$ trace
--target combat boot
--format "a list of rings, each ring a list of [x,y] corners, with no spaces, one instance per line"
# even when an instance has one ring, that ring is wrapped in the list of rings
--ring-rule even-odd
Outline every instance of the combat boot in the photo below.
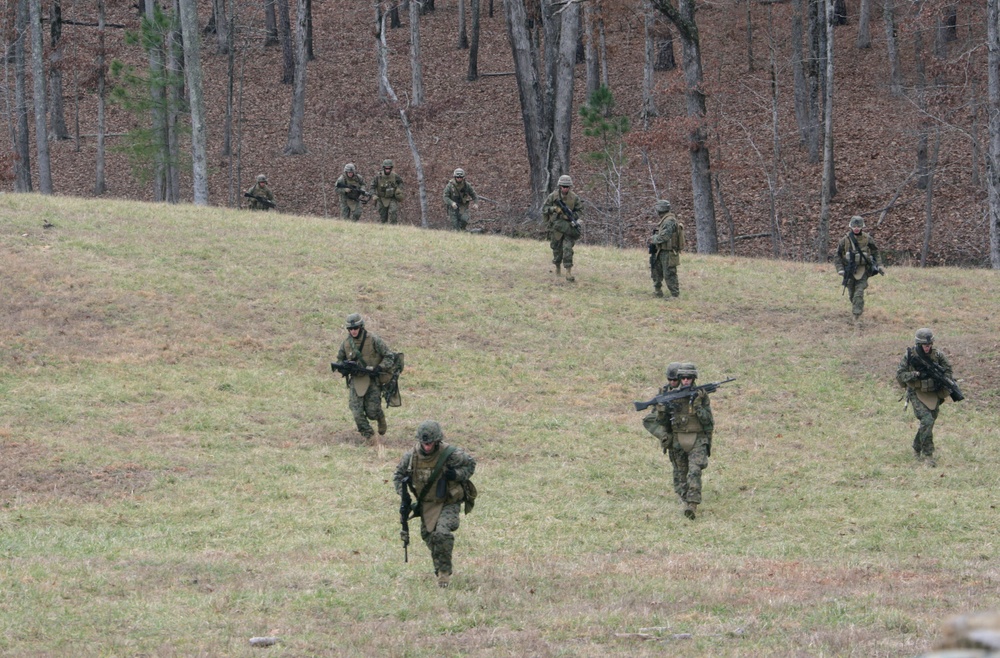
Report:
[[[924,460],[927,466],[933,468],[937,466],[936,461],[932,455],[925,455]]]
[[[695,520],[696,516],[697,503],[690,503],[690,502],[685,505],[684,512],[684,516],[691,520]]]
[[[664,297],[663,291],[659,288],[655,288],[654,292],[654,296],[660,298]]]
[[[562,264],[559,263],[555,264],[555,272],[557,276],[561,276],[561,265]]]
[[[387,431],[387,423],[384,414],[379,416],[377,420],[377,427],[379,435],[385,435]]]
[[[570,282],[574,282],[575,281],[575,277],[573,277],[572,272],[572,266],[567,266],[566,269],[566,281]]]
[[[450,583],[451,573],[442,571],[437,574],[437,580],[439,588],[448,588]]]

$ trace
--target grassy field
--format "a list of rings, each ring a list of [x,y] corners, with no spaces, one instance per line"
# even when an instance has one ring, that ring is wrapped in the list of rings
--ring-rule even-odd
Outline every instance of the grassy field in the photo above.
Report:
[[[943,619],[954,613],[1000,608],[999,277],[991,271],[897,268],[871,282],[863,332],[855,332],[833,266],[684,255],[679,300],[653,299],[644,252],[580,246],[573,285],[553,276],[546,243],[269,214],[6,194],[0,199],[0,653],[6,656],[768,656],[913,656],[929,648]],[[429,417],[478,458],[479,503],[457,533],[453,587],[437,589],[428,552],[417,538],[404,565],[391,473],[419,423]],[[684,519],[671,488],[669,464],[630,403],[653,395],[672,360],[695,361],[703,382],[738,377],[712,397],[717,429],[697,522]],[[389,434],[375,445],[354,432],[343,381],[328,370],[353,311],[406,357],[402,408],[389,410]],[[893,380],[898,360],[919,326],[932,326],[968,397],[944,406],[936,429],[938,469],[916,464],[909,446],[917,424]],[[280,643],[268,649],[250,648],[249,637],[278,635]]]

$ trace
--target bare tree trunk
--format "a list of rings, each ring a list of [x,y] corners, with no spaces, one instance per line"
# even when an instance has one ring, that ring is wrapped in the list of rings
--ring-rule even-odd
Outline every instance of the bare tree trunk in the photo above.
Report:
[[[167,170],[166,200],[170,203],[179,203],[181,199],[180,192],[180,147],[179,120],[181,111],[183,94],[183,72],[180,57],[182,50],[182,41],[180,33],[179,12],[179,0],[173,0],[173,16],[172,27],[167,36],[166,58],[169,75],[167,90],[167,147],[169,155]]]
[[[933,231],[933,180],[938,158],[941,137],[939,128],[935,128],[936,135],[933,156],[925,190],[925,222],[920,264],[921,267],[926,267]]]
[[[227,71],[226,104],[224,126],[224,140],[221,155],[228,158],[228,163],[230,171],[230,182],[232,178],[232,135],[234,92],[235,62],[235,43],[236,11],[235,0],[229,0],[230,4],[227,32],[229,36],[229,42],[227,46]]]
[[[424,90],[421,61],[419,23],[419,3],[412,1],[409,9],[410,27],[410,57],[412,84],[412,95],[411,104],[418,107],[424,104]]]
[[[857,49],[867,49],[871,47],[870,21],[871,7],[872,0],[861,0],[859,12],[858,32],[857,36],[856,45]]]
[[[923,40],[923,31],[918,27],[914,32],[914,47],[916,82],[915,89],[917,104],[921,111],[921,117],[919,121],[916,160],[916,167],[917,175],[916,184],[918,189],[926,189],[929,174],[928,159],[928,143],[929,123],[926,117],[927,105],[926,72],[926,56]]]
[[[896,32],[895,11],[894,0],[884,0],[883,10],[884,12],[884,19],[887,41],[887,52],[890,68],[890,92],[895,96],[901,96],[903,92],[901,70]]]
[[[307,19],[306,14],[306,0],[297,0],[297,17],[295,33],[295,63],[293,93],[288,138],[284,151],[284,155],[297,155],[306,153],[306,149],[303,139],[303,132],[307,65],[308,57],[306,46]]]
[[[97,67],[98,117],[95,164],[95,181],[94,194],[99,197],[106,192],[105,167],[105,95],[106,59],[105,42],[105,0],[97,0],[98,18],[98,46]]]
[[[752,19],[751,4],[750,0],[745,0],[746,31],[747,49],[747,65],[749,73],[754,73],[753,39],[753,24]]]
[[[35,124],[36,150],[39,179],[39,191],[43,194],[52,194],[53,190],[48,140],[46,94],[47,81],[44,69],[44,52],[43,48],[41,0],[29,0],[29,8],[31,24],[33,96],[35,116]]]
[[[466,9],[465,0],[458,0],[458,39],[457,48],[461,50],[469,47],[466,25]]]
[[[52,0],[49,13],[51,48],[49,60],[49,82],[50,86],[49,101],[49,109],[52,139],[65,140],[70,139],[64,116],[62,65],[64,54],[64,49],[61,37],[62,27],[61,0]]]
[[[829,247],[830,209],[830,200],[835,192],[833,152],[833,83],[834,75],[833,42],[834,8],[832,0],[825,0],[826,18],[825,25],[827,30],[826,41],[826,84],[824,122],[824,158],[823,177],[821,195],[821,216],[817,233],[816,254],[817,261],[821,262],[826,261]]]
[[[469,0],[471,13],[471,39],[469,55],[469,66],[467,78],[468,81],[474,81],[478,79],[478,62],[480,27],[480,0]]]
[[[588,2],[584,6],[584,23],[586,86],[586,98],[590,98],[600,87],[599,77],[600,73],[597,47],[595,43],[595,23],[594,14],[596,10],[593,4]]]
[[[644,130],[648,130],[650,119],[658,115],[654,94],[655,34],[655,16],[653,8],[647,2],[643,4],[644,14],[644,59],[642,92],[643,96],[642,117]],[[588,92],[588,99],[591,93]],[[588,83],[590,78],[588,74]]]
[[[208,205],[207,139],[207,127],[205,121],[204,99],[202,88],[202,70],[200,64],[200,38],[197,13],[196,0],[180,0],[180,17],[184,48],[185,76],[187,83],[191,117],[193,181],[193,201],[195,205]]]
[[[385,86],[384,81],[388,80],[387,49],[383,49],[379,44],[376,51],[378,98],[381,102],[388,99],[388,93]],[[378,1],[375,5],[375,17],[376,27],[375,32],[376,42],[381,45],[385,41],[383,31],[385,28],[385,23],[382,3]]]
[[[603,17],[603,13],[599,11],[597,21],[598,37],[601,78],[601,85],[610,88],[608,64],[608,57],[606,33]]]
[[[812,76],[807,75],[808,64],[802,46],[804,31],[803,21],[804,17],[804,4],[810,0],[794,0],[791,31],[792,43],[792,62],[793,68],[795,112],[800,136],[800,143],[807,148],[810,162],[818,162],[819,156],[818,118],[812,98],[810,81]]]
[[[312,0],[306,0],[306,49],[308,62],[316,59],[313,44],[314,44],[313,35],[313,23]]]
[[[570,151],[573,108],[574,69],[580,21],[579,4],[574,2],[565,5],[561,12],[561,22],[556,70],[552,131],[553,154],[549,167],[550,177],[554,179],[570,171]]]
[[[264,0],[264,10],[266,35],[264,47],[279,45],[279,40],[275,4],[275,0]]]
[[[226,54],[230,45],[229,34],[229,21],[226,14],[225,0],[212,0],[213,11],[216,18],[216,24],[215,28],[216,38],[216,46],[218,54]]]
[[[989,151],[987,156],[988,196],[989,254],[991,267],[995,270],[1000,270],[1000,0],[987,0],[987,23],[988,119]]]
[[[782,251],[782,239],[777,204],[777,192],[780,185],[781,137],[779,115],[779,94],[777,60],[777,46],[775,39],[772,5],[768,5],[769,35],[769,57],[771,84],[772,158],[771,173],[769,177],[769,196],[772,254],[773,258],[780,258]]]
[[[294,70],[295,68],[293,46],[293,36],[291,26],[288,0],[277,0],[277,6],[283,57],[282,84],[292,84],[294,80]]]
[[[12,128],[16,152],[14,159],[15,191],[25,193],[33,191],[31,172],[30,137],[28,115],[28,99],[26,80],[26,50],[25,45],[28,33],[29,15],[28,0],[17,0],[14,19],[15,31],[13,43],[15,78],[15,106],[16,120]]]

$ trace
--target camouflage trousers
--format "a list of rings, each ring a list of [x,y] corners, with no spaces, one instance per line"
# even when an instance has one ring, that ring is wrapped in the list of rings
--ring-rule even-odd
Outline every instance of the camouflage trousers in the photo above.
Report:
[[[864,294],[868,284],[868,276],[866,275],[859,279],[850,278],[848,282],[847,291],[852,304],[852,311],[854,316],[860,316],[864,309]]]
[[[651,276],[653,280],[655,290],[660,291],[665,280],[668,289],[673,297],[679,297],[679,283],[676,265],[668,265],[668,259],[666,254],[662,254],[661,257],[657,258],[651,268]]]
[[[465,231],[470,219],[469,206],[460,204],[457,209],[448,207],[448,217],[453,229],[457,231]]]
[[[394,198],[388,200],[388,206],[386,206],[380,198],[377,203],[378,211],[381,223],[397,224],[398,220],[399,206],[399,202]]]
[[[702,472],[708,465],[708,444],[709,440],[707,434],[699,433],[690,453],[686,453],[676,439],[669,452],[673,466],[674,490],[683,501],[690,503],[700,504],[702,499],[702,485],[701,476]]]
[[[341,197],[340,202],[340,217],[345,220],[349,219],[355,221],[359,221],[362,213],[363,205],[358,201],[349,200],[344,197]]]
[[[421,521],[421,537],[431,552],[435,573],[453,573],[452,554],[455,540],[453,533],[459,528],[461,503],[444,505],[444,506],[433,532],[428,532]]]
[[[381,387],[372,381],[363,397],[358,395],[353,386],[349,386],[349,406],[355,421],[358,431],[367,438],[374,435],[374,431],[369,421],[384,417],[384,413],[381,407]]]
[[[553,256],[553,264],[558,265],[563,265],[570,269],[573,265],[573,259],[575,240],[560,233],[554,231],[550,233],[550,246]]]
[[[912,389],[907,389],[907,395],[908,402],[912,406],[914,413],[920,424],[912,444],[914,452],[926,456],[932,456],[934,451],[933,428],[940,409],[940,405],[932,411],[920,400]]]

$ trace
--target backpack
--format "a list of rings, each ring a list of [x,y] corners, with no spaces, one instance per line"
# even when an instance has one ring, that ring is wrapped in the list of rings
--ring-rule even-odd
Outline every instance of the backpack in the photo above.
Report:
[[[684,227],[682,223],[678,221],[676,224],[676,229],[672,237],[671,250],[680,253],[684,248],[685,242],[684,231]]]
[[[465,495],[464,503],[465,501],[464,510],[465,514],[470,513],[474,507],[478,492],[477,488],[471,480],[467,480],[462,483]]]

